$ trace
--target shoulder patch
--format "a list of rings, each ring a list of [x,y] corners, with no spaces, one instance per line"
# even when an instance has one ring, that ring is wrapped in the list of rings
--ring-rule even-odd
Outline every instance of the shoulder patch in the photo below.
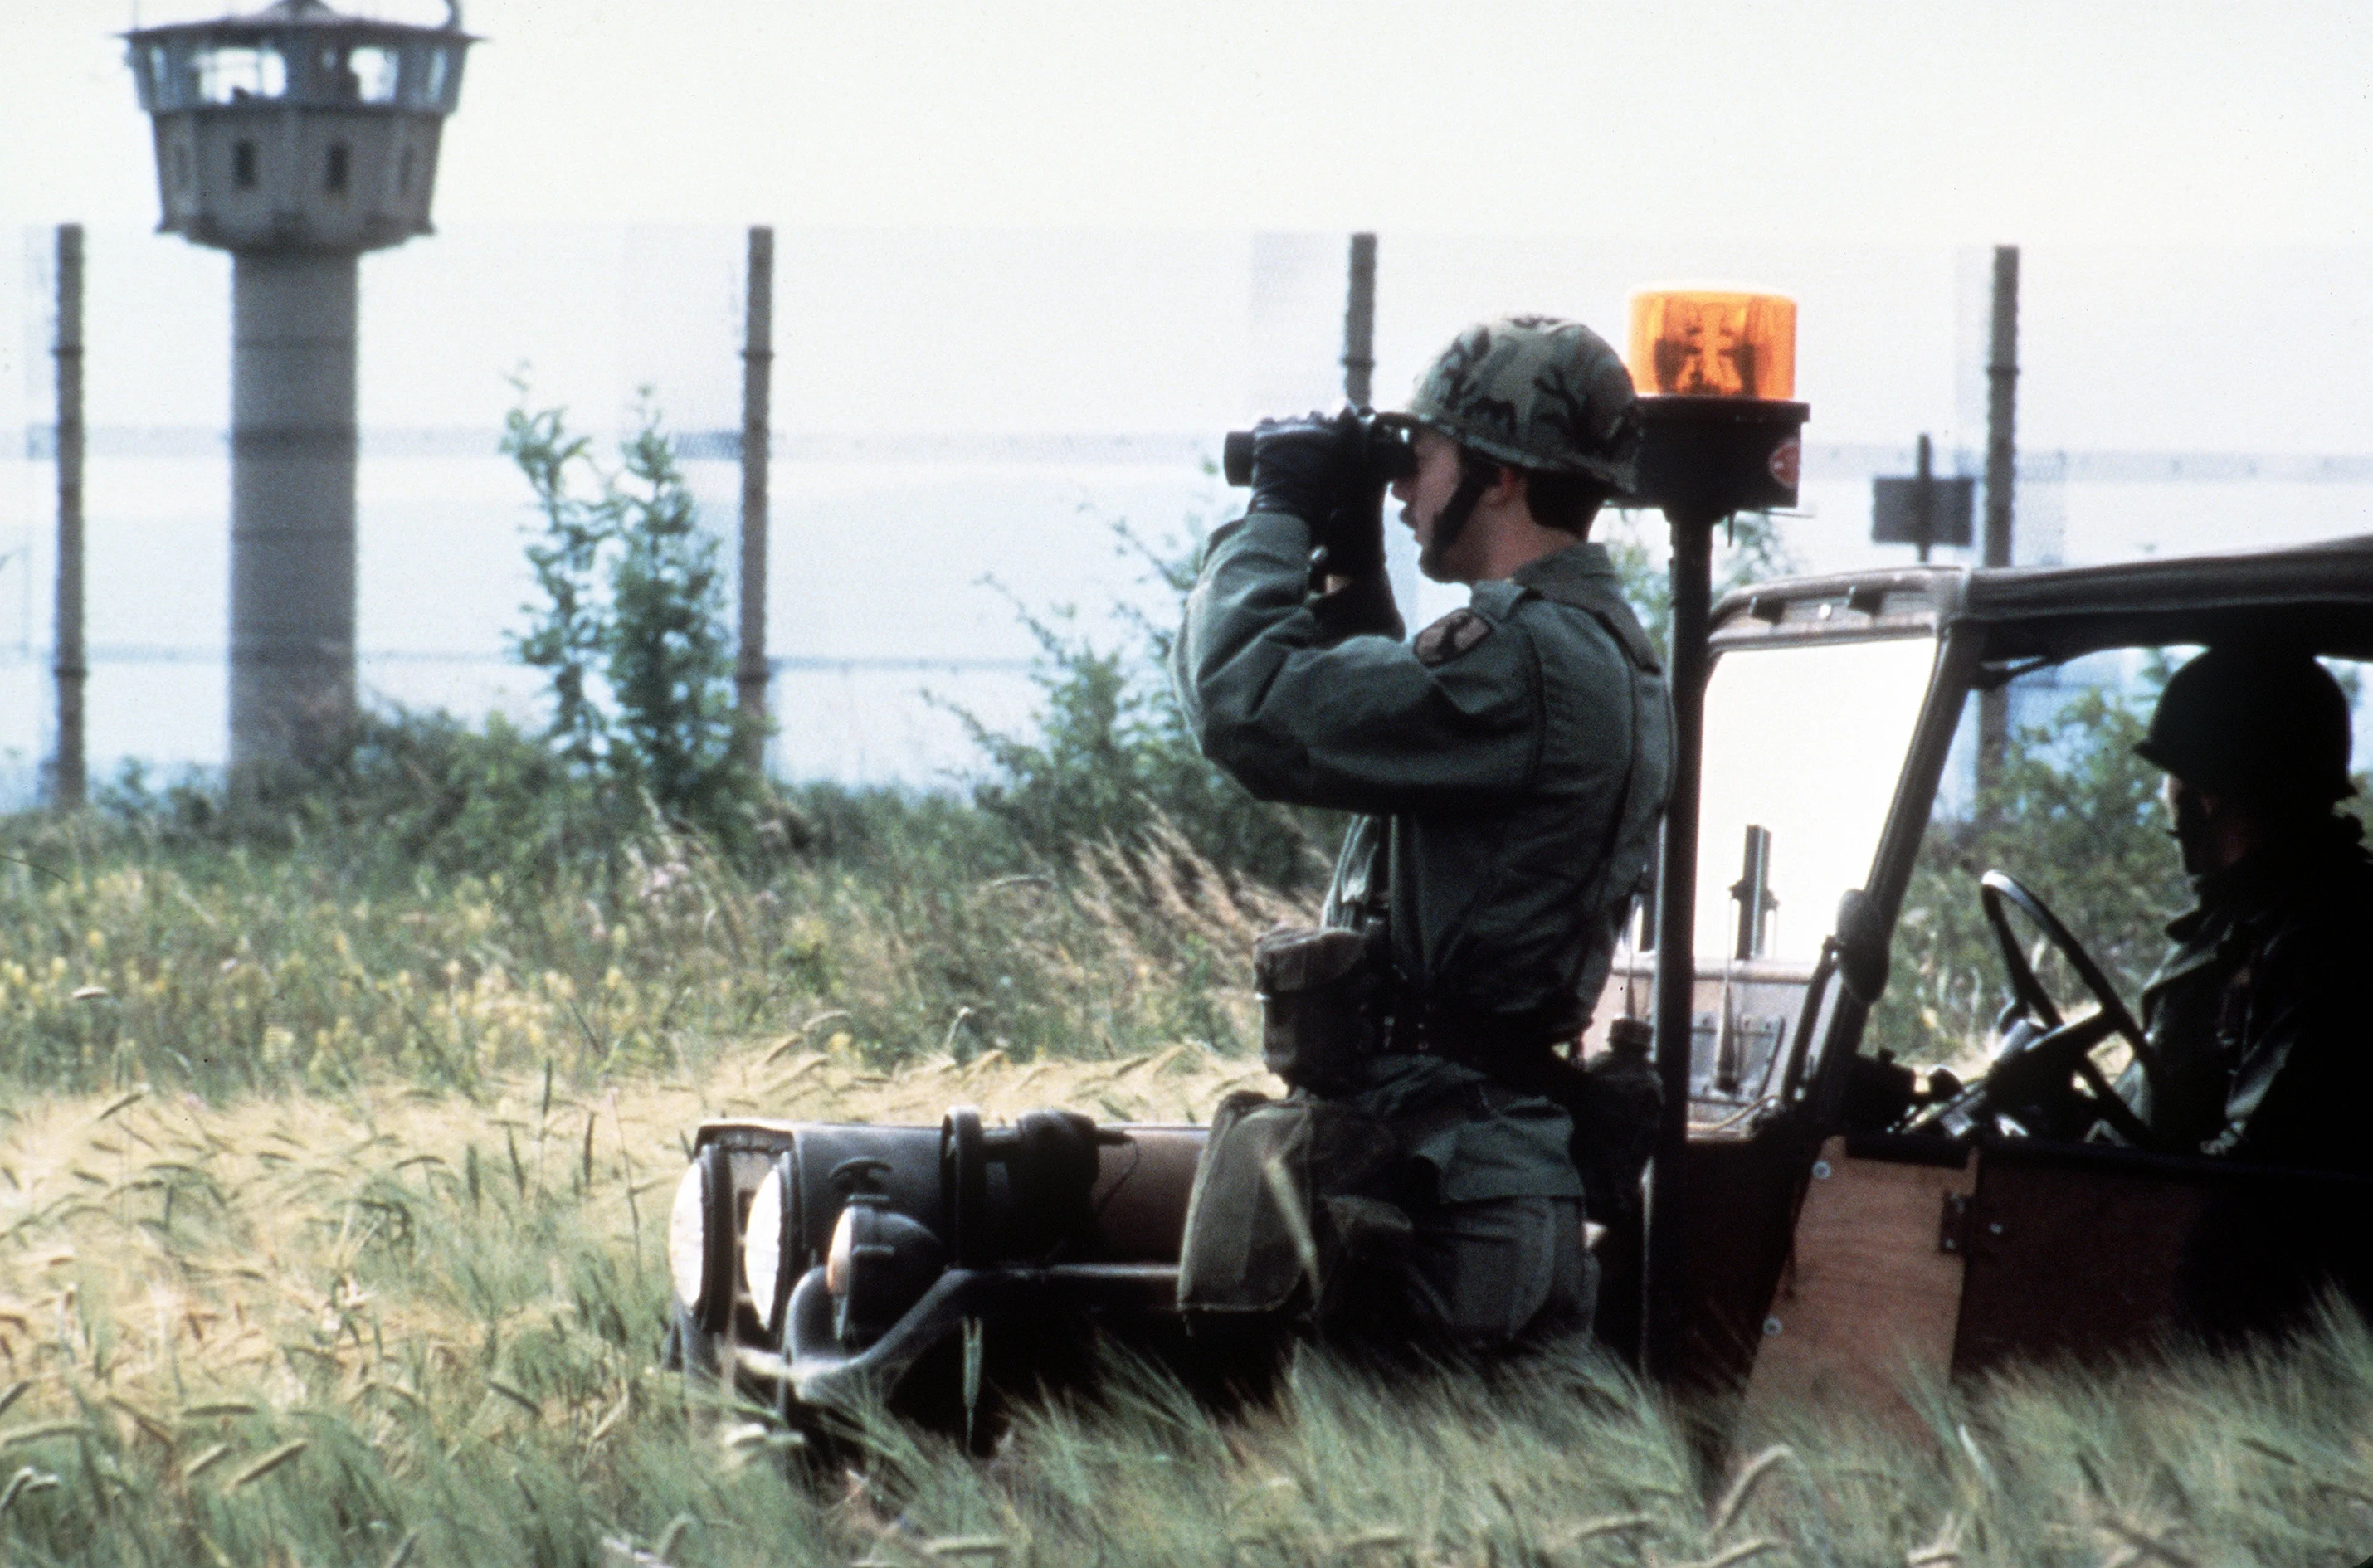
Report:
[[[1420,632],[1412,647],[1419,662],[1429,667],[1438,666],[1463,655],[1486,639],[1494,631],[1490,622],[1471,609],[1462,608],[1451,612]]]

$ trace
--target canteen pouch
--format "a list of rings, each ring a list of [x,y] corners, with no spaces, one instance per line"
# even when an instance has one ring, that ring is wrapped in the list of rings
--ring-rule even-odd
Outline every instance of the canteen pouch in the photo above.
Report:
[[[1348,1106],[1299,1094],[1281,1100],[1243,1090],[1225,1098],[1214,1117],[1190,1191],[1178,1277],[1178,1305],[1188,1314],[1261,1314],[1294,1307],[1324,1319],[1331,1314],[1356,1266],[1406,1250],[1411,1227],[1403,1211],[1374,1195],[1385,1188],[1398,1157],[1398,1143],[1383,1119]]]
[[[1280,927],[1258,938],[1254,952],[1255,980],[1263,1013],[1263,1061],[1269,1070],[1292,1087],[1323,1094],[1341,1091],[1352,1082],[1358,1064],[1378,1043],[1383,987],[1367,939],[1350,929]]]
[[[1662,1085],[1650,1055],[1651,1029],[1643,1021],[1619,1017],[1608,1029],[1609,1052],[1594,1060],[1580,1077],[1577,1094],[1566,1106],[1574,1121],[1572,1147],[1585,1189],[1587,1208],[1592,1218],[1612,1225],[1634,1219],[1641,1206],[1641,1177],[1652,1155],[1661,1122],[1663,1101]]]

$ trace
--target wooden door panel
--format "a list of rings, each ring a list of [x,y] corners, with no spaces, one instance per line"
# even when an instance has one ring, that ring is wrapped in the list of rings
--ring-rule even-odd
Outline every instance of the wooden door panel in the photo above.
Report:
[[[2092,1354],[2131,1344],[2174,1325],[2181,1312],[2183,1259],[2204,1208],[2200,1190],[2156,1173],[2058,1168],[1989,1157],[1964,1225],[1968,1267],[1953,1364],[1956,1373],[1981,1370],[2016,1355]]]
[[[2274,1329],[2295,1321],[2322,1290],[2334,1287],[2364,1306],[2373,1304],[2373,1177],[2252,1166],[2209,1159],[2159,1155],[2109,1146],[2005,1141],[1989,1145],[1966,1227],[1969,1269],[1953,1363],[1957,1372],[1981,1370],[2015,1356],[2093,1355],[2135,1348],[2170,1333],[2221,1338]]]
[[[1951,1363],[1963,1281],[1963,1258],[1940,1246],[1940,1221],[1947,1198],[1966,1198],[1980,1181],[1975,1150],[1959,1150],[1960,1165],[1899,1157],[1858,1157],[1841,1136],[1824,1142],[1797,1217],[1792,1249],[1777,1286],[1747,1389],[1747,1413],[1811,1401],[1908,1417],[1901,1392],[1908,1379],[1944,1380]]]

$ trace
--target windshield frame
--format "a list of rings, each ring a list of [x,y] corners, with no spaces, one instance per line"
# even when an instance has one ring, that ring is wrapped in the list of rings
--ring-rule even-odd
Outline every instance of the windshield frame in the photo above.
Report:
[[[1984,627],[1957,616],[1968,574],[1958,568],[1913,568],[1901,570],[1788,579],[1731,593],[1715,609],[1709,649],[1716,666],[1724,655],[1759,649],[1846,641],[1925,640],[1935,649],[1927,684],[1891,792],[1863,890],[1889,942],[1968,693],[1980,671]],[[1810,977],[1804,1008],[1808,1025],[1797,1031],[1780,1075],[1783,1115],[1808,1109],[1817,1126],[1834,1125],[1841,1107],[1848,1070],[1859,1046],[1869,1008],[1838,981],[1834,928]]]

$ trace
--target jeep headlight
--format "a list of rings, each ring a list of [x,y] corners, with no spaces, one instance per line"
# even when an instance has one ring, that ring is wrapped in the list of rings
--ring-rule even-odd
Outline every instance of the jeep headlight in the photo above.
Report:
[[[786,1161],[778,1160],[757,1188],[748,1213],[742,1245],[742,1276],[762,1325],[770,1335],[775,1329],[784,1270],[785,1226],[790,1206],[786,1179]]]
[[[833,1304],[835,1334],[846,1345],[866,1342],[888,1328],[924,1294],[944,1268],[946,1252],[936,1235],[916,1220],[887,1208],[887,1198],[880,1193],[853,1194],[836,1220],[825,1261],[825,1284]]]
[[[667,1248],[672,1283],[677,1301],[700,1328],[714,1335],[730,1327],[735,1303],[736,1218],[729,1151],[719,1141],[702,1147],[679,1185],[670,1215]]]
[[[704,1163],[696,1159],[685,1171],[676,1191],[671,1212],[668,1237],[668,1256],[672,1284],[677,1302],[687,1313],[697,1315],[707,1288],[707,1198]]]

